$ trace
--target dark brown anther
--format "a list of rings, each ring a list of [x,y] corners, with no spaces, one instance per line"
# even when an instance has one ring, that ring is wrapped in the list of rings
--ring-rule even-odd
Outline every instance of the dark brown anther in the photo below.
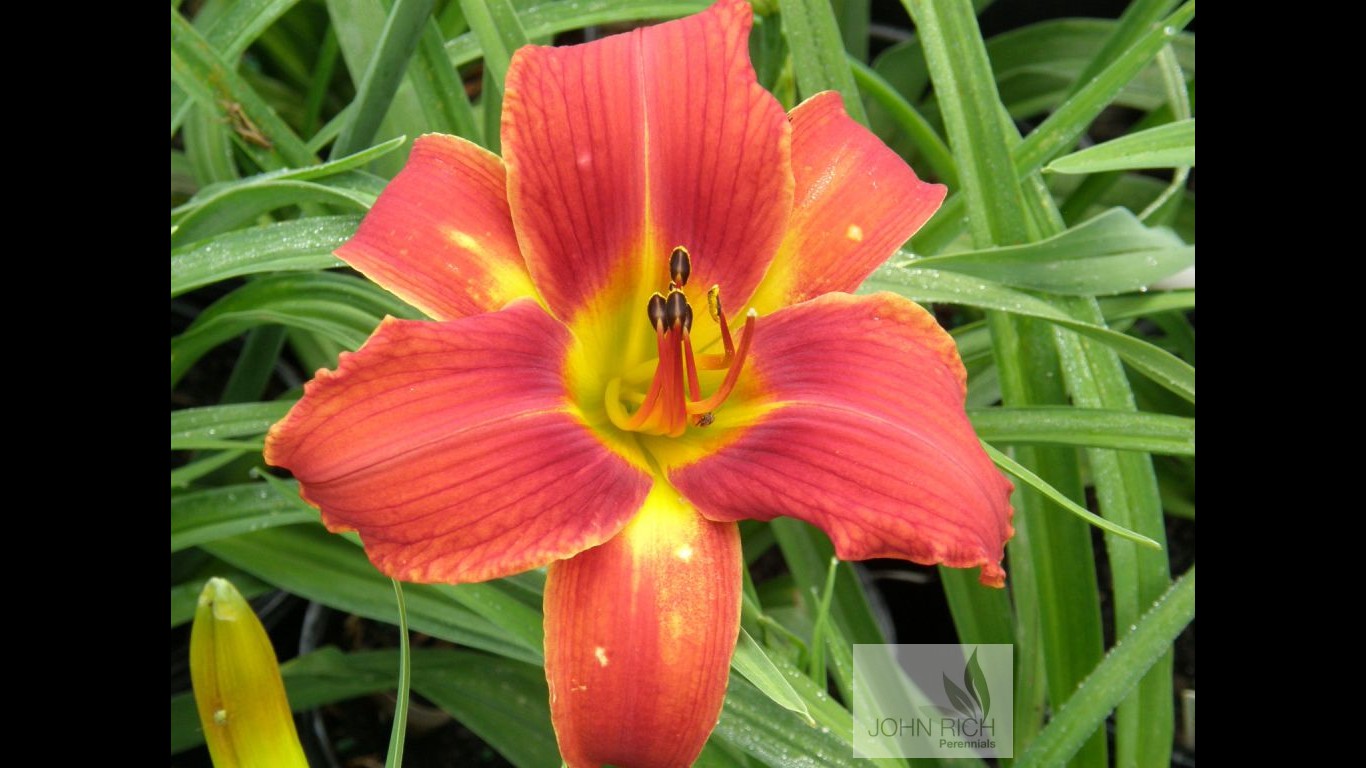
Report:
[[[666,323],[667,315],[666,299],[656,291],[650,298],[647,305],[647,313],[651,326],[660,333],[664,332],[668,324]]]
[[[683,327],[685,332],[690,334],[693,320],[693,312],[691,306],[685,303],[685,312],[683,318]]]
[[[678,328],[684,323],[686,315],[690,308],[682,291],[675,290],[670,292],[666,302],[664,318],[665,323],[668,328]]]
[[[680,288],[686,286],[690,275],[691,267],[690,253],[684,246],[678,246],[672,252],[670,259],[670,275],[673,282]]]
[[[711,411],[695,416],[694,422],[697,427],[709,427],[714,421],[714,415]]]

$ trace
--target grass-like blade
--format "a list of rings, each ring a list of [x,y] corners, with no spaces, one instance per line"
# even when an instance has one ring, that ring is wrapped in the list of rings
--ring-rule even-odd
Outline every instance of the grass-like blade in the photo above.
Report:
[[[204,448],[203,441],[261,435],[276,421],[283,417],[291,406],[290,401],[259,403],[245,403],[178,410],[170,413],[170,434],[171,450],[188,450]]]
[[[274,527],[318,520],[318,513],[297,500],[283,497],[264,482],[221,487],[173,497],[171,502],[170,551],[174,552],[244,533]]]
[[[204,205],[212,203],[217,197],[235,189],[274,181],[289,180],[301,181],[318,180],[360,169],[370,162],[399,148],[407,138],[400,136],[365,149],[351,155],[315,165],[296,168],[280,169],[229,182],[208,185],[204,187],[192,198],[182,205],[171,210],[171,223],[178,223],[181,219]]]
[[[984,442],[983,447],[998,467],[1026,483],[1063,508],[1092,525],[1129,540],[1154,549],[1161,550],[1161,545],[1149,537],[1136,533],[1102,518],[1074,502],[1048,484],[1027,468]]]
[[[894,265],[883,265],[859,290],[864,293],[879,290],[891,290],[921,303],[940,302],[962,304],[1047,320],[1094,339],[1111,348],[1133,367],[1159,384],[1190,402],[1195,402],[1195,373],[1193,367],[1162,349],[1132,336],[1098,325],[1078,320],[1039,298],[979,278],[934,270],[908,269]]]
[[[385,764],[386,768],[402,768],[405,745],[412,673],[409,636],[406,609],[402,586],[399,581],[391,579],[395,596],[400,638],[399,659],[399,677],[394,716]]]
[[[792,64],[801,98],[806,98],[824,90],[837,90],[842,94],[846,112],[858,122],[866,126],[868,119],[859,96],[841,35],[832,7],[827,0],[778,0],[786,37],[792,53]]]
[[[316,163],[317,159],[294,132],[257,93],[173,7],[171,11],[171,60],[173,80],[204,108],[215,112],[231,123],[245,142],[277,158],[279,166],[304,166]]]
[[[228,62],[234,62],[259,35],[299,1],[297,0],[228,0],[223,2],[203,4],[192,24],[202,32],[205,39]],[[171,99],[171,134],[173,135],[186,116],[191,103],[188,94],[172,82]]]
[[[197,288],[230,278],[269,272],[309,271],[346,266],[331,253],[353,236],[360,221],[358,214],[326,217],[314,217],[275,223],[227,233],[174,250],[171,255],[170,284],[172,298]]]
[[[510,0],[460,0],[460,5],[472,31],[476,36],[482,49],[486,71],[491,77],[492,84],[501,98],[511,57],[518,48],[528,44],[529,39]]]
[[[385,315],[414,318],[421,316],[417,312],[369,282],[347,275],[328,273],[270,275],[258,278],[237,289],[205,309],[186,331],[171,340],[171,381],[173,386],[199,358],[215,347],[256,326],[278,324],[317,332],[348,349],[358,349]]]
[[[712,4],[707,0],[586,0],[572,3],[544,3],[527,8],[517,15],[527,39],[550,38],[559,33],[591,26],[655,19],[672,19],[699,12]],[[446,43],[446,52],[455,66],[464,65],[479,59],[483,53],[480,37],[473,32],[467,32]]]
[[[979,437],[994,444],[1018,444],[1031,445],[1048,444],[1095,447],[1173,455],[1195,455],[1195,419],[1169,414],[1056,406],[1029,407],[969,409],[969,416]]]
[[[370,59],[357,87],[357,94],[347,121],[342,126],[332,149],[335,154],[348,155],[369,146],[392,102],[425,26],[435,5],[435,0],[395,0],[381,33],[377,49]]]
[[[1149,228],[1126,209],[1116,208],[1052,237],[1027,244],[969,251],[908,261],[903,265],[913,268],[926,267],[979,276],[1018,287],[1067,295],[1113,294],[1145,289],[1150,284],[1194,265],[1194,247],[1187,245],[1168,230]]]
[[[1193,567],[1173,584],[1114,647],[1015,762],[1015,768],[1062,765],[1075,753],[1086,736],[1102,724],[1113,709],[1134,687],[1147,671],[1164,656],[1176,638],[1195,616],[1195,571]]]
[[[320,525],[294,525],[249,533],[202,545],[212,554],[280,588],[348,613],[396,624],[391,581],[376,570],[359,546],[324,530]],[[422,633],[532,664],[540,664],[541,652],[509,637],[509,633],[461,605],[440,585],[411,584],[405,588],[405,600],[411,628]]]
[[[1195,118],[1190,118],[1130,134],[1059,158],[1047,165],[1043,170],[1063,173],[1086,174],[1106,171],[1195,166]]]
[[[732,661],[732,667],[742,675],[767,696],[785,708],[801,715],[810,725],[815,726],[815,721],[811,716],[806,705],[777,668],[764,650],[745,629],[741,628],[738,642]]]
[[[372,176],[351,172],[345,176],[328,179],[322,182],[291,180],[273,180],[247,186],[239,186],[225,191],[186,215],[173,227],[171,240],[173,248],[232,231],[256,221],[265,213],[303,205],[338,214],[363,213],[372,206],[385,182]]]

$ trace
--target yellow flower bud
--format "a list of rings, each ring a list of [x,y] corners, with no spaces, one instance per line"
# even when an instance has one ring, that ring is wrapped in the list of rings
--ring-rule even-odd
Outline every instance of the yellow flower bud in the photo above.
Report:
[[[226,579],[211,578],[201,592],[191,634],[190,649],[191,676],[198,711],[210,754],[216,768],[308,767],[297,734],[279,670],[277,658],[263,626],[236,588]]]

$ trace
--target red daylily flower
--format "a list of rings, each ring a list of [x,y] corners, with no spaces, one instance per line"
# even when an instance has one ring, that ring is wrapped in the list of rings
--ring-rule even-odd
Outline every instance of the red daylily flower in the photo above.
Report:
[[[898,296],[848,294],[938,209],[946,190],[920,181],[896,155],[845,115],[838,93],[818,94],[787,114],[756,82],[746,51],[751,11],[743,0],[722,0],[698,15],[575,47],[519,49],[506,76],[501,159],[461,139],[434,134],[417,139],[408,162],[337,256],[433,317],[434,323],[386,318],[364,346],[307,384],[304,397],[267,437],[266,460],[291,470],[331,531],[359,531],[371,561],[385,574],[407,581],[458,583],[492,579],[549,564],[545,597],[546,665],[556,737],[568,765],[673,766],[695,760],[719,714],[739,625],[742,561],[736,521],[790,515],[823,528],[844,560],[887,557],[981,569],[981,582],[1000,586],[1004,542],[1011,536],[1010,483],[995,470],[964,416],[965,372],[952,340],[924,309]]]

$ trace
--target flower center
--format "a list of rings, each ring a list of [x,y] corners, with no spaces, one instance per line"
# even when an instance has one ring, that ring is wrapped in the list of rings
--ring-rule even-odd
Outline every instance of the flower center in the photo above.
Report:
[[[670,256],[670,282],[667,295],[655,292],[647,302],[647,317],[657,336],[658,358],[650,385],[634,413],[628,413],[622,402],[622,377],[617,377],[608,383],[605,395],[607,413],[613,424],[622,430],[673,437],[683,436],[690,420],[696,427],[708,427],[714,420],[714,412],[728,397],[737,381],[754,335],[757,313],[749,309],[737,351],[721,304],[719,286],[712,286],[707,295],[709,314],[719,327],[725,354],[695,356],[691,339],[693,311],[683,292],[691,272],[691,256],[685,247],[677,246]],[[698,369],[725,371],[725,377],[714,393],[704,399],[700,392]]]

